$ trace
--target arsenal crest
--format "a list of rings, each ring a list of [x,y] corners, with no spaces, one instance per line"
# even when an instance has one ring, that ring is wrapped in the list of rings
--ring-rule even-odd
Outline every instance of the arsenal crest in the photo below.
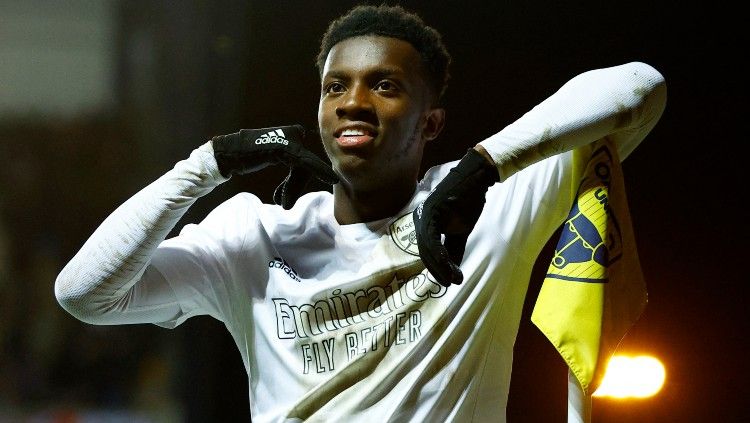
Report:
[[[412,212],[403,215],[390,224],[390,234],[391,238],[398,248],[407,253],[415,256],[419,256],[415,228],[412,216]]]

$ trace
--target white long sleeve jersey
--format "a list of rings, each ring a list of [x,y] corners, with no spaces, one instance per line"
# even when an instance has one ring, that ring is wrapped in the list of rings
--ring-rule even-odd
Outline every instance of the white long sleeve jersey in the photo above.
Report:
[[[661,74],[640,62],[582,73],[520,119],[481,143],[495,160],[503,182],[490,187],[482,215],[468,240],[462,266],[464,284],[445,288],[433,281],[419,258],[410,214],[456,163],[448,163],[428,170],[409,203],[394,217],[373,222],[340,226],[334,217],[332,195],[326,192],[307,193],[289,211],[263,203],[252,194],[242,193],[221,204],[199,224],[186,225],[178,237],[163,240],[191,203],[225,180],[219,174],[210,143],[200,147],[168,173],[135,195],[110,215],[63,270],[54,285],[59,303],[82,321],[98,324],[154,323],[171,329],[193,315],[210,315],[224,323],[235,341],[248,374],[252,418],[254,422],[301,421],[504,421],[510,378],[513,347],[532,266],[542,247],[565,218],[574,199],[585,160],[576,159],[593,142],[609,136],[624,158],[656,124],[665,106],[666,90]]]

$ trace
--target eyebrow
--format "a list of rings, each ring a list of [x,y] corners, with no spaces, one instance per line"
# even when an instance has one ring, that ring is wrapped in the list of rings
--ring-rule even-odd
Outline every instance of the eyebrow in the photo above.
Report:
[[[405,73],[402,69],[393,67],[379,67],[369,72],[369,75],[378,78],[388,77],[395,76],[400,76]],[[349,75],[346,71],[340,70],[333,70],[323,75],[323,78],[330,78],[341,79],[345,80],[349,79]]]

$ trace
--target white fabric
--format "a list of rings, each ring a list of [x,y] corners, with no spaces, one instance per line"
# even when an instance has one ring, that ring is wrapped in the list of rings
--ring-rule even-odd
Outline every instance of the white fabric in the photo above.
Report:
[[[495,135],[480,143],[489,153],[498,167],[502,182],[519,170],[550,156],[579,147],[604,137],[609,137],[617,147],[619,156],[623,161],[656,124],[663,112],[666,100],[666,87],[663,76],[651,66],[640,62],[633,62],[626,64],[582,73],[565,84],[554,94]]]
[[[100,226],[59,274],[55,284],[55,294],[60,304],[72,315],[85,322],[97,324],[116,324],[152,322],[165,320],[178,314],[180,309],[173,292],[156,270],[147,266],[151,256],[180,218],[195,201],[226,180],[219,172],[210,142],[193,151],[188,159],[180,162],[169,172],[139,192],[114,211]],[[140,278],[148,282],[135,285]]]
[[[568,375],[568,398],[567,402],[568,406],[568,414],[567,423],[591,423],[591,416],[592,396],[584,393],[579,382],[573,373],[569,368]]]
[[[208,144],[116,210],[94,234],[58,277],[55,291],[62,306],[83,321],[100,324],[151,322],[172,328],[193,315],[208,314],[224,322],[239,348],[249,379],[253,422],[297,420],[324,421],[495,421],[504,419],[511,369],[513,347],[530,273],[540,249],[566,216],[578,185],[579,170],[570,151],[533,164],[489,190],[484,211],[468,241],[462,268],[465,279],[461,286],[442,287],[430,279],[409,241],[410,214],[456,162],[430,169],[409,203],[391,220],[340,226],[333,216],[333,197],[324,192],[305,194],[290,211],[262,203],[252,194],[240,194],[219,206],[199,225],[186,225],[178,237],[161,242],[190,203],[222,181]],[[535,116],[535,122],[562,129],[558,137],[577,140],[571,145],[582,146],[615,132],[633,134],[622,139],[631,150],[654,124],[660,113],[642,113],[647,101],[633,106],[630,120],[618,118],[621,123],[602,133],[588,128],[602,121],[587,116],[614,109],[595,102],[575,115],[547,106]],[[603,70],[587,73],[596,77],[579,84],[587,90],[626,90],[639,86],[627,74]],[[494,137],[481,143],[494,156],[505,147],[495,145]],[[652,94],[661,84],[640,98],[661,98]],[[619,101],[616,97],[602,96],[601,101]]]
[[[443,421],[453,414],[461,421],[502,414],[510,374],[512,347],[530,271],[540,248],[566,215],[571,198],[560,199],[556,192],[574,192],[568,155],[532,167],[489,192],[486,210],[469,240],[462,269],[467,278],[463,285],[446,289],[428,279],[419,258],[400,250],[391,237],[389,221],[341,226],[334,220],[332,195],[325,193],[306,194],[290,212],[262,203],[252,194],[240,194],[217,208],[199,225],[187,225],[177,238],[163,242],[151,263],[171,283],[184,313],[166,324],[173,325],[195,314],[209,314],[223,321],[236,341],[251,379],[253,421],[272,421],[280,417],[312,418],[317,421],[338,421],[348,416],[386,416],[396,420]],[[450,163],[431,170],[402,214],[410,213],[455,163]],[[293,270],[276,267],[275,262],[288,263]],[[394,236],[409,235],[409,228]]]

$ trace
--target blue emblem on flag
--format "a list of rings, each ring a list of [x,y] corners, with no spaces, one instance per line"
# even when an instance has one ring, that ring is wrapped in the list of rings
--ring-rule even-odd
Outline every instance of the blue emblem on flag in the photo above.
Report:
[[[606,266],[608,261],[608,252],[603,240],[593,223],[580,211],[577,202],[573,207],[569,216],[563,227],[563,232],[556,248],[552,263],[555,267],[562,269],[566,264],[587,262],[592,260],[602,266]]]
[[[594,153],[590,162],[574,203],[566,221],[563,225],[561,237],[557,245],[546,277],[570,281],[603,283],[607,281],[607,267],[621,256],[621,236],[618,223],[609,205],[609,190],[611,157],[607,149],[600,149]]]

